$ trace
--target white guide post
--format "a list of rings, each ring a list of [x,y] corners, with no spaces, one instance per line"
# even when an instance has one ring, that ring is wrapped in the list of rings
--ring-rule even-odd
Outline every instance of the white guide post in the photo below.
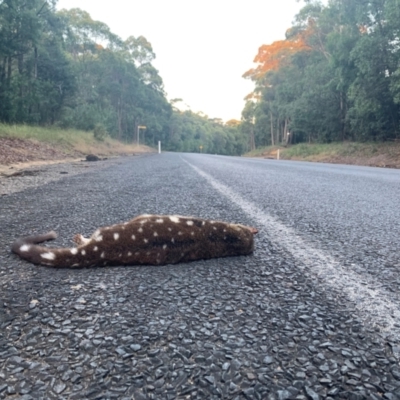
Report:
[[[281,159],[280,158],[280,149],[278,149],[277,152],[277,160]]]
[[[161,154],[161,141],[158,141],[158,154]]]

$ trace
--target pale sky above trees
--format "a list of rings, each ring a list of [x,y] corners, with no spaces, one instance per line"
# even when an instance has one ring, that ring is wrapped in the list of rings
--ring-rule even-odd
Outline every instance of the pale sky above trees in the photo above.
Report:
[[[237,0],[228,2],[220,0],[156,0],[136,1],[116,0],[110,1],[88,0],[59,0],[57,9],[78,7],[88,12],[93,19],[106,23],[114,33],[124,39],[132,35],[136,37],[142,35],[152,44],[156,57],[153,65],[158,69],[163,80],[168,99],[179,98],[194,112],[203,112],[211,118],[221,118],[225,121],[234,118],[239,120],[244,106],[244,97],[254,89],[254,83],[242,78],[243,73],[254,66],[252,62],[260,46],[284,38],[285,31],[290,27],[295,15],[305,3],[294,0],[280,0],[276,2],[268,0]]]

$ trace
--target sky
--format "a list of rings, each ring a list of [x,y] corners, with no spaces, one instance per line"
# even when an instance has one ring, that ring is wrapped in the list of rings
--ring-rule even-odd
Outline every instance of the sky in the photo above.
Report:
[[[225,0],[142,0],[138,1],[120,0],[107,1],[91,0],[59,0],[57,9],[80,8],[88,12],[93,19],[106,23],[113,32],[125,40],[129,36],[144,36],[152,45],[156,58],[153,62],[163,80],[168,99],[182,98],[181,109],[190,109],[195,112],[202,112],[210,118],[220,118],[226,121],[232,119],[240,119],[245,96],[253,91],[254,86],[252,82],[241,77],[245,72],[256,65],[252,62],[261,45],[284,39],[285,31],[291,27],[295,16],[304,3],[294,0]]]

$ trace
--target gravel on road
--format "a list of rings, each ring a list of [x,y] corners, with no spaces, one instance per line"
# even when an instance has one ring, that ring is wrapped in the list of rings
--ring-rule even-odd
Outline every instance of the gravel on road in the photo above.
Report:
[[[60,235],[53,246],[69,246],[74,233],[90,234],[98,227],[125,221],[141,213],[190,215],[251,225],[264,223],[239,201],[235,201],[220,190],[222,185],[293,231],[313,249],[317,250],[358,273],[377,278],[377,286],[395,302],[399,291],[393,277],[399,269],[391,252],[400,250],[390,229],[399,227],[399,215],[389,218],[390,202],[381,204],[380,216],[390,224],[387,228],[369,219],[375,217],[374,201],[378,201],[377,186],[383,196],[392,196],[390,179],[396,192],[398,175],[384,180],[353,175],[337,169],[329,175],[321,169],[314,171],[289,163],[278,165],[271,161],[243,161],[237,158],[168,154],[122,160],[110,167],[51,181],[0,197],[0,399],[268,399],[400,399],[400,369],[396,349],[399,345],[395,337],[368,320],[348,293],[329,284],[285,242],[262,226],[256,238],[256,252],[251,256],[219,259],[162,267],[110,267],[73,270],[38,267],[27,263],[10,253],[10,245],[16,237],[55,229]],[[372,192],[372,205],[365,205],[365,192],[355,193],[362,185]],[[215,187],[192,166],[215,179]],[[343,197],[354,191],[354,197],[348,201]]]

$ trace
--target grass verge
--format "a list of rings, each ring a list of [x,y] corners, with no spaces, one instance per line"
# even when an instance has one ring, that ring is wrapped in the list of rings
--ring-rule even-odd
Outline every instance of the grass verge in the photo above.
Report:
[[[92,132],[88,132],[71,129],[62,129],[54,127],[41,127],[25,125],[12,125],[0,124],[0,138],[14,138],[44,143],[53,146],[67,155],[72,156],[79,154],[95,154],[101,156],[107,156],[136,153],[141,152],[151,152],[155,150],[147,146],[137,146],[133,144],[126,144],[113,139],[107,136],[104,141],[97,141],[94,137]]]
[[[302,143],[287,147],[270,146],[257,149],[244,155],[250,157],[277,158],[277,152],[279,147],[280,159],[321,162],[350,164],[361,165],[400,168],[400,142],[385,142],[381,143],[373,142],[368,143],[348,142],[338,142],[340,143],[320,144],[314,144]]]

